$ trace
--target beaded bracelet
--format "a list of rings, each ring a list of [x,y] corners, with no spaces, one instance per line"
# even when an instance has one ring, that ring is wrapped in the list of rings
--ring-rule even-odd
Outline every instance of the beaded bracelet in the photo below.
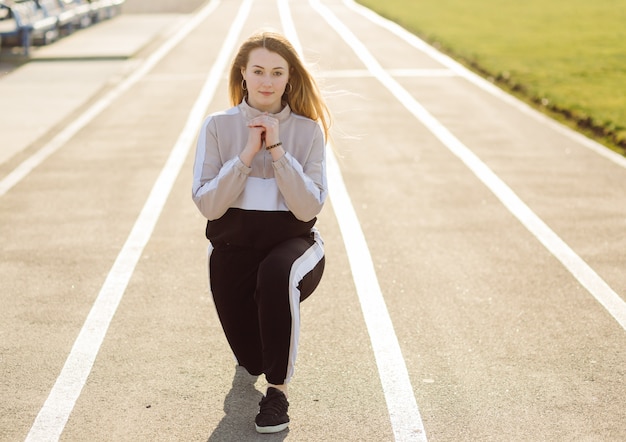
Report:
[[[266,146],[266,150],[270,150],[274,148],[282,145],[282,142],[278,142],[278,143],[268,146]]]

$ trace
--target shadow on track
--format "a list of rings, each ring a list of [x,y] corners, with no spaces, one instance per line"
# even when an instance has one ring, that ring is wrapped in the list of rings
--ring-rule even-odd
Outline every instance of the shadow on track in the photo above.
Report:
[[[254,427],[254,419],[258,411],[258,405],[263,395],[254,387],[258,377],[249,374],[244,368],[237,366],[235,372],[231,389],[224,399],[224,409],[225,415],[206,442],[243,441],[252,441],[275,442],[283,441],[288,435],[288,429],[276,434],[258,434]]]

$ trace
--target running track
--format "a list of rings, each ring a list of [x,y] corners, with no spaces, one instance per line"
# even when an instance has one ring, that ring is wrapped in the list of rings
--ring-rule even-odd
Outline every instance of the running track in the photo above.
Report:
[[[571,440],[621,440],[626,438],[624,405],[626,354],[625,202],[626,160],[536,113],[394,25],[346,0],[214,0],[207,2],[135,59],[123,76],[112,81],[38,141],[1,165],[0,174],[2,369],[0,440],[344,440],[348,441]],[[220,330],[207,287],[203,221],[190,199],[191,165],[196,133],[206,113],[227,107],[225,73],[238,42],[263,25],[280,29],[295,43],[318,76],[335,115],[335,128],[329,148],[330,201],[318,221],[327,245],[328,268],[321,287],[302,307],[303,327],[297,372],[290,391],[292,425],[287,433],[257,437],[251,424],[264,383],[237,372]]]

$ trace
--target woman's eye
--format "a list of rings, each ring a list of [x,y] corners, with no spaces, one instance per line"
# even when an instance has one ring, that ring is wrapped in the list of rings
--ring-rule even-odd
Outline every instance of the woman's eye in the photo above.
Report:
[[[282,76],[282,72],[281,72],[277,71],[279,72],[274,72],[274,76],[278,76],[276,77]]]
[[[261,75],[263,72],[260,70],[256,70],[253,72],[257,75]]]

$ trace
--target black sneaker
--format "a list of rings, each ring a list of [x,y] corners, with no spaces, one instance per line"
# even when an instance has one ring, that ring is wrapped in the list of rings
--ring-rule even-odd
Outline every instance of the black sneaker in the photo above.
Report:
[[[287,428],[290,420],[287,413],[289,404],[284,393],[273,387],[269,387],[265,396],[260,400],[260,410],[255,420],[256,431],[260,433],[274,433],[279,432]]]

